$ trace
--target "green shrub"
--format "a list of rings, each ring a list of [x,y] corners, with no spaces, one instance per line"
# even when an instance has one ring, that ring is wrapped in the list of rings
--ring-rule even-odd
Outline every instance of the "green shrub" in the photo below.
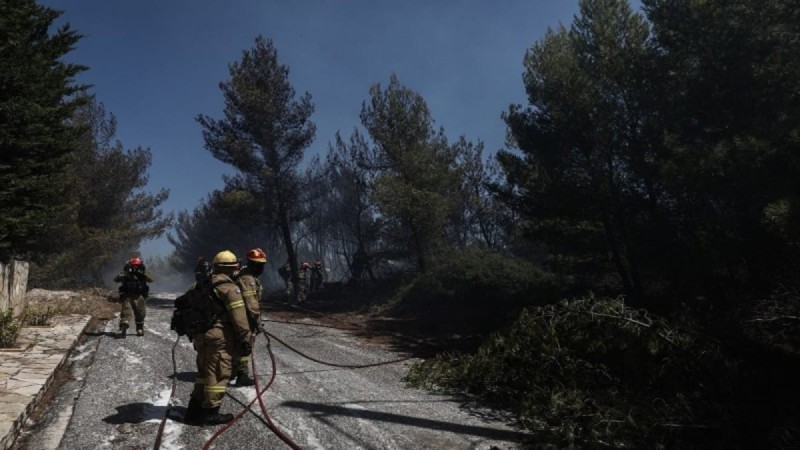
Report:
[[[686,436],[695,430],[716,430],[735,413],[720,406],[731,396],[732,385],[726,381],[729,365],[713,342],[701,339],[690,330],[674,328],[643,310],[627,308],[621,300],[587,298],[525,310],[505,332],[493,334],[473,355],[445,354],[411,367],[406,380],[415,386],[436,387],[473,395],[514,412],[522,426],[539,434],[537,440],[543,447],[613,447],[646,448],[689,446]],[[707,433],[707,438],[719,434]]]
[[[553,275],[524,261],[506,257],[494,252],[473,250],[452,253],[444,260],[437,261],[428,273],[420,274],[409,283],[397,289],[391,302],[390,314],[401,317],[412,318],[421,331],[432,333],[445,333],[471,336],[488,333],[513,321],[524,307],[549,303],[558,300],[558,291]]]
[[[471,307],[483,307],[490,306],[496,309],[519,308],[523,306],[544,304],[558,300],[558,291],[554,277],[549,273],[525,261],[507,257],[493,251],[469,250],[448,254],[446,259],[438,260],[430,272],[419,276],[401,293],[401,303],[412,304],[444,304]]]
[[[8,310],[0,314],[0,348],[8,348],[16,346],[17,340],[20,333],[20,324],[18,320],[14,319],[13,314],[13,308],[9,308]]]
[[[49,305],[35,305],[26,307],[22,317],[22,324],[30,326],[46,326],[51,325],[52,318],[58,313],[59,309],[57,306]]]

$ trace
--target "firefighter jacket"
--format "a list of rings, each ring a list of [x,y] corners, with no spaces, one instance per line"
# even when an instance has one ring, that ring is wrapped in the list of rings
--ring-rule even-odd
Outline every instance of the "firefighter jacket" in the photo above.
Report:
[[[260,315],[260,299],[262,298],[263,288],[259,279],[255,276],[246,268],[235,278],[242,292],[242,296],[245,302],[245,306],[248,314],[248,318],[252,321],[257,321]]]
[[[127,270],[115,275],[114,282],[121,283],[120,292],[133,295],[142,294],[146,295],[149,291],[147,284],[155,281],[148,271],[140,272]]]
[[[250,341],[251,333],[244,301],[240,287],[227,275],[222,273],[213,273],[211,280],[212,285],[217,285],[214,289],[214,294],[218,301],[211,302],[215,317],[221,318],[217,321],[224,326],[232,326],[234,332],[239,342]]]

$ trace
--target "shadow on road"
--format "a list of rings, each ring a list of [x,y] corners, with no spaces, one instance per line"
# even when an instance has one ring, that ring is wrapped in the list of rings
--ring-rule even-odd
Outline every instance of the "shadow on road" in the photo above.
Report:
[[[117,337],[117,332],[115,331],[87,331],[82,334],[89,336],[96,337],[100,336]]]
[[[185,382],[194,382],[197,376],[197,372],[193,371],[185,371],[183,372],[179,372],[169,375],[169,378],[174,378],[178,381]]]
[[[146,306],[149,307],[163,309],[170,309],[174,308],[174,303],[175,305],[174,299],[165,299],[161,298],[149,297],[146,301]]]
[[[294,324],[310,328],[324,328],[337,329],[348,332],[357,337],[388,345],[392,351],[419,358],[429,358],[445,351],[456,351],[467,353],[475,350],[485,338],[489,331],[482,329],[458,329],[458,324],[461,320],[457,316],[441,323],[456,324],[455,330],[434,326],[433,318],[422,319],[416,318],[382,317],[371,317],[367,315],[342,313],[335,303],[311,300],[307,301],[301,306],[274,300],[262,303],[262,314],[270,319],[263,320],[266,329],[272,323]],[[307,316],[324,323],[311,323],[303,321]]]
[[[500,430],[491,428],[445,422],[431,419],[408,416],[391,413],[348,408],[343,406],[297,401],[288,401],[280,404],[284,406],[309,411],[314,415],[321,418],[329,416],[345,416],[356,417],[360,419],[394,423],[416,427],[449,432],[465,435],[471,435],[493,440],[520,441],[527,436],[526,433],[510,430]]]
[[[125,405],[116,406],[117,413],[104,418],[103,421],[110,424],[141,423],[150,420],[161,420],[166,412],[166,406],[159,406],[148,403],[133,403]]]

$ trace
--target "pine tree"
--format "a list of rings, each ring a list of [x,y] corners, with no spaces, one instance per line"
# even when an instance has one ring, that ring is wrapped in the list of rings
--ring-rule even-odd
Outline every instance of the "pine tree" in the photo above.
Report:
[[[59,226],[51,230],[40,248],[45,264],[36,265],[31,274],[34,281],[40,286],[55,287],[76,287],[88,282],[98,285],[103,284],[102,276],[110,263],[126,256],[144,240],[160,236],[172,222],[172,215],[162,213],[161,206],[170,193],[165,188],[154,194],[144,191],[148,178],[147,171],[152,161],[151,150],[139,147],[128,150],[116,138],[116,118],[92,97],[85,97],[69,122],[82,131],[77,149],[67,159],[61,185],[67,188],[60,198],[65,208],[64,214],[56,216]]]
[[[374,195],[381,213],[386,220],[387,239],[394,244],[397,251],[409,249],[418,271],[425,272],[428,268],[431,258],[441,249],[444,242],[444,229],[455,208],[454,197],[458,190],[458,175],[455,169],[457,155],[455,150],[449,146],[443,130],[434,128],[434,123],[426,103],[422,96],[401,84],[394,73],[385,89],[378,84],[371,87],[369,101],[362,104],[361,119],[374,143],[370,164],[378,173],[374,183]]]
[[[506,118],[513,142],[522,150],[522,157],[513,152],[500,152],[499,158],[509,181],[510,205],[524,218],[524,229],[531,236],[547,243],[553,268],[577,274],[602,274],[607,270],[597,270],[609,266],[615,269],[625,293],[633,300],[641,298],[643,291],[640,278],[641,255],[637,240],[640,215],[634,212],[653,195],[648,191],[647,166],[640,163],[647,160],[651,148],[642,134],[648,117],[642,109],[640,96],[645,90],[642,81],[648,55],[647,51],[648,27],[642,16],[633,13],[626,0],[581,0],[579,13],[570,29],[560,28],[549,31],[543,40],[533,45],[525,57],[526,72],[524,77],[531,108],[512,107]]]
[[[48,7],[38,5],[32,0],[5,0],[0,3],[0,118],[0,229],[0,260],[15,257],[27,257],[41,247],[43,237],[54,227],[60,225],[54,219],[64,210],[60,200],[64,187],[62,181],[66,159],[76,148],[80,130],[67,122],[82,100],[74,95],[85,88],[75,83],[75,76],[86,68],[82,66],[63,62],[61,58],[73,49],[82,36],[65,24],[51,35],[48,30],[61,13]]]
[[[206,147],[215,158],[234,167],[238,171],[237,175],[226,180],[229,188],[250,193],[256,200],[257,207],[248,214],[264,226],[276,229],[284,245],[294,271],[298,267],[293,234],[295,226],[308,212],[303,206],[302,178],[297,169],[314,137],[315,127],[310,117],[314,110],[309,93],[295,99],[295,92],[289,81],[289,67],[279,64],[277,52],[271,40],[258,36],[252,50],[243,51],[241,60],[229,65],[230,79],[220,84],[225,104],[222,119],[218,120],[204,115],[196,116],[202,128]]]

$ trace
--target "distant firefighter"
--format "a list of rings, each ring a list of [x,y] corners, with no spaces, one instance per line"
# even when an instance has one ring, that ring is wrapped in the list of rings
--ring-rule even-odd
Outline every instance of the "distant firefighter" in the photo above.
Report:
[[[202,284],[210,280],[212,270],[210,265],[202,255],[196,259],[198,260],[194,269],[196,282]]]
[[[287,260],[285,264],[278,269],[279,276],[282,278],[285,284],[285,288],[287,297],[291,295],[292,289],[292,282],[291,277],[292,275],[290,262]]]
[[[324,278],[324,274],[322,265],[320,259],[316,259],[311,269],[311,276],[310,293],[318,292],[322,285]]]
[[[135,320],[136,330],[137,336],[144,336],[144,324],[146,313],[146,302],[149,292],[149,287],[147,283],[152,283],[154,280],[151,275],[147,272],[144,263],[140,257],[134,257],[125,263],[123,270],[114,278],[114,282],[122,283],[119,288],[120,298],[122,303],[118,337],[125,339],[132,315]]]
[[[306,291],[307,287],[308,273],[310,266],[307,262],[302,262],[300,269],[298,272],[297,300],[299,302],[304,302],[306,298]]]

